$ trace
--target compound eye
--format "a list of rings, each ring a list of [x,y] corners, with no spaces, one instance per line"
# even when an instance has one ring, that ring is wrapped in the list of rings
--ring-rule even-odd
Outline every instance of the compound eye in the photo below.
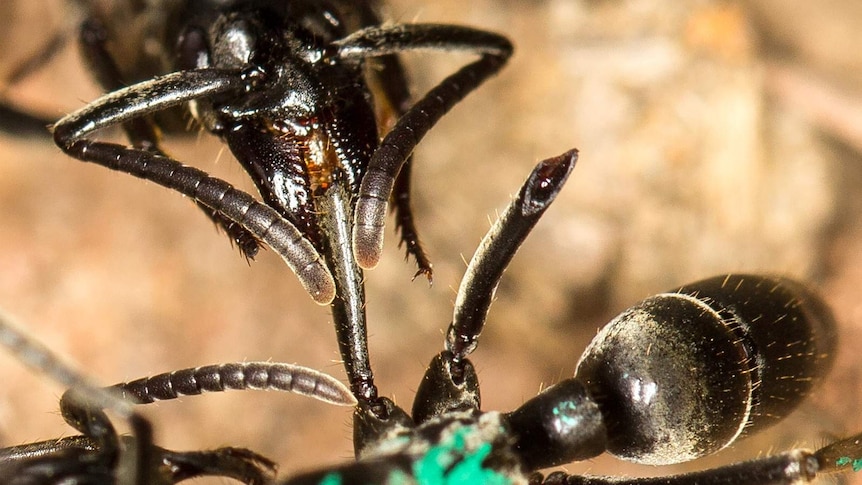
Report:
[[[576,374],[599,404],[608,428],[609,452],[626,460],[655,465],[687,461],[718,451],[746,432],[757,431],[783,418],[807,395],[816,379],[828,369],[834,343],[834,323],[824,303],[800,285],[787,279],[742,275],[712,278],[645,300],[622,313],[600,331],[581,358]]]

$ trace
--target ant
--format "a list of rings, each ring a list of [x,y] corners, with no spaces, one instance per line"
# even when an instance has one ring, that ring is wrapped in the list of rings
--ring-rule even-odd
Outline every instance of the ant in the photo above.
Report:
[[[251,484],[418,483],[643,484],[775,484],[808,483],[817,476],[862,466],[862,434],[841,440],[813,452],[799,450],[706,471],[654,479],[627,479],[571,476],[559,471],[545,477],[535,470],[609,453],[641,463],[666,464],[695,459],[719,450],[741,437],[776,423],[799,403],[829,366],[835,343],[834,322],[826,305],[804,286],[786,278],[751,275],[726,275],[703,280],[645,300],[620,314],[601,330],[580,359],[575,376],[550,387],[511,413],[482,412],[478,377],[468,357],[476,348],[497,283],[515,252],[559,192],[576,162],[577,151],[541,162],[530,175],[517,196],[480,244],[463,278],[443,351],[433,358],[418,389],[410,415],[383,396],[373,403],[352,394],[335,380],[310,369],[292,368],[289,380],[304,382],[303,393],[332,403],[351,404],[355,397],[354,436],[358,462],[275,481],[272,462],[248,450],[228,448],[209,451],[177,453],[154,446],[150,426],[130,405],[209,391],[266,387],[274,378],[257,364],[231,364],[185,370],[100,389],[67,370],[8,323],[0,319],[0,340],[22,359],[72,388],[61,400],[64,418],[84,435],[0,450],[0,471],[10,476],[9,483],[173,483],[199,475],[220,475]],[[129,421],[133,436],[121,440],[101,409],[108,408]],[[380,417],[374,406],[385,405],[386,417]],[[271,388],[293,391],[293,385]]]
[[[348,363],[348,377],[355,392],[373,401],[377,394],[367,352],[365,301],[362,270],[374,267],[379,259],[388,201],[392,198],[402,242],[418,262],[418,273],[431,278],[431,264],[420,244],[410,208],[409,169],[413,147],[448,110],[502,67],[513,51],[510,42],[502,36],[470,28],[430,24],[383,25],[369,4],[352,2],[270,1],[188,1],[168,3],[158,18],[168,24],[155,40],[171,46],[171,73],[137,72],[130,77],[148,79],[131,86],[109,50],[109,23],[94,10],[80,28],[81,51],[98,81],[110,94],[53,124],[53,138],[59,147],[74,158],[103,165],[169,187],[195,200],[208,216],[229,235],[247,258],[253,258],[263,243],[282,257],[317,304],[331,304],[342,359]],[[162,150],[157,115],[182,104],[207,131],[222,139],[252,178],[265,203],[195,168],[182,165]],[[473,52],[480,57],[446,78],[413,105],[409,103],[404,71],[395,53],[422,49]],[[398,120],[380,141],[373,95],[363,76],[367,59],[379,59],[378,70],[368,70],[370,81],[379,87],[379,100]],[[130,147],[92,139],[96,131],[120,124],[130,140]]]
[[[462,282],[444,350],[432,362],[418,391],[411,416],[376,391],[367,350],[362,269],[373,268],[380,255],[384,216],[392,198],[403,241],[429,279],[432,268],[420,245],[409,205],[409,167],[411,150],[442,115],[505,64],[512,46],[500,35],[462,27],[423,24],[382,26],[371,6],[363,3],[288,1],[215,2],[202,0],[168,3],[164,34],[177,45],[169,72],[138,71],[145,80],[130,86],[107,49],[109,26],[95,14],[81,28],[82,47],[92,70],[109,94],[54,124],[54,140],[67,154],[156,182],[194,198],[250,259],[264,243],[285,259],[315,302],[332,305],[339,345],[350,385],[351,402],[355,398],[354,437],[358,463],[290,478],[284,483],[423,482],[446,480],[497,483],[612,483],[605,479],[531,473],[539,469],[608,452],[636,461],[659,464],[692,459],[716,451],[746,432],[755,432],[791,410],[826,369],[833,345],[831,318],[820,299],[790,280],[745,275],[706,280],[642,302],[610,323],[583,355],[575,377],[557,384],[511,413],[480,412],[478,379],[467,357],[475,349],[497,283],[515,251],[564,184],[578,155],[573,151],[540,163],[510,206],[479,247]],[[198,376],[221,376],[219,368],[207,368],[118,385],[113,392],[102,391],[78,379],[60,380],[71,388],[61,407],[69,423],[84,433],[83,437],[6,450],[7,472],[61,483],[64,472],[75,483],[171,483],[196,474],[222,474],[248,483],[271,482],[270,463],[252,452],[233,449],[178,455],[153,445],[148,423],[127,408],[126,400],[145,402],[196,392],[161,392],[178,387],[195,391]],[[223,139],[256,183],[264,204],[197,169],[181,165],[162,150],[158,130],[160,112],[186,105],[205,129]],[[791,483],[857,465],[859,436],[808,453],[801,451],[686,476],[670,477],[661,483]],[[413,106],[406,101],[406,82],[395,54],[414,49],[467,50],[481,57],[448,77]],[[113,124],[124,127],[130,146],[97,141],[92,134]],[[109,408],[132,424],[132,440],[120,439],[100,409]],[[379,143],[374,101],[387,106],[397,121]],[[364,60],[379,58],[380,70],[367,73],[379,96],[365,83]],[[325,380],[306,368],[290,375]],[[792,321],[792,329],[774,327],[775,321]],[[685,408],[683,417],[668,413],[672,408]],[[693,328],[679,329],[678,321],[693,322]],[[710,358],[715,348],[702,342],[726,346]],[[634,479],[627,483],[656,483],[647,479]],[[320,398],[316,383],[308,394]]]

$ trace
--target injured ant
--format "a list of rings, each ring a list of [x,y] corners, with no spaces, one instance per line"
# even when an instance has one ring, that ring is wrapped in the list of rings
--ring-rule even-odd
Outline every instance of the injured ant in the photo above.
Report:
[[[818,476],[862,466],[862,434],[841,440],[813,452],[799,450],[701,472],[651,479],[571,476],[559,471],[544,477],[536,470],[596,456],[606,451],[629,461],[663,465],[695,459],[722,449],[743,435],[754,433],[779,421],[798,405],[830,365],[836,339],[831,312],[819,298],[800,284],[784,278],[750,275],[725,275],[697,282],[645,300],[619,315],[602,329],[580,358],[575,375],[547,389],[512,412],[481,411],[478,377],[468,357],[476,348],[497,283],[515,252],[563,186],[578,156],[573,151],[540,163],[477,249],[459,288],[453,319],[446,334],[445,350],[433,358],[418,389],[410,416],[387,398],[368,399],[355,395],[354,433],[357,462],[282,479],[273,478],[273,463],[251,451],[226,448],[211,451],[176,453],[154,446],[149,423],[133,411],[130,405],[209,391],[271,387],[299,391],[330,403],[349,404],[353,398],[332,379],[309,369],[293,368],[287,378],[293,385],[272,386],[273,373],[252,364],[214,366],[177,372],[100,390],[72,373],[13,331],[0,332],[1,341],[20,357],[71,388],[62,400],[64,418],[84,435],[0,450],[0,472],[6,472],[10,483],[173,483],[199,475],[220,475],[247,483],[314,484],[382,483],[585,484],[806,484]],[[102,411],[106,407],[130,422],[133,436],[120,439]]]

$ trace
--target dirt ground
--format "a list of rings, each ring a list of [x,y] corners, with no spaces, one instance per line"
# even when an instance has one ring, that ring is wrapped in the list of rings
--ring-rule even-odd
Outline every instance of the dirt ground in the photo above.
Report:
[[[816,447],[834,437],[862,431],[862,358],[856,350],[862,341],[862,66],[858,25],[862,7],[851,1],[724,1],[480,0],[474,2],[397,0],[388,3],[386,18],[394,22],[438,22],[466,24],[506,34],[516,45],[516,55],[504,71],[446,116],[416,151],[415,202],[422,238],[435,263],[434,287],[414,280],[390,230],[381,267],[366,274],[372,362],[381,391],[408,408],[427,361],[440,350],[459,279],[480,238],[537,161],[577,146],[582,156],[566,188],[507,271],[473,362],[479,369],[485,409],[511,410],[544,387],[571,375],[584,347],[602,324],[643,297],[695,280],[726,272],[784,273],[819,288],[836,313],[841,339],[835,367],[809,402],[775,429],[693,464],[661,468],[630,465],[606,457],[565,467],[572,473],[660,475],[710,467],[797,446]],[[291,273],[270,250],[249,266],[189,201],[147,182],[67,158],[49,143],[0,135],[0,307],[17,317],[34,335],[97,380],[107,384],[174,369],[227,361],[273,360],[299,363],[343,377],[329,314],[305,296]],[[232,393],[157,404],[145,411],[155,424],[158,443],[173,449],[199,449],[225,445],[250,447],[279,462],[284,474],[351,458],[350,410],[274,393]],[[55,409],[62,390],[0,352],[0,446],[72,434]],[[70,45],[44,69],[14,85],[0,85],[1,98],[57,118],[100,96]],[[1,6],[0,80],[68,21],[60,2],[45,15],[19,0]],[[250,188],[240,168],[217,141],[204,134],[171,139],[170,150],[178,159]],[[470,58],[466,55],[420,53],[406,57],[417,95]]]

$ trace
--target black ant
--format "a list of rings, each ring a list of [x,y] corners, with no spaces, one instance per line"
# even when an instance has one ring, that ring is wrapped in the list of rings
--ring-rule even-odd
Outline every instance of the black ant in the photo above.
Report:
[[[82,51],[97,79],[110,94],[54,124],[54,140],[67,154],[161,184],[193,198],[251,259],[263,243],[284,258],[316,303],[332,305],[338,339],[353,390],[373,401],[377,394],[367,352],[362,268],[377,265],[389,198],[393,199],[403,242],[419,264],[419,273],[431,277],[431,265],[420,244],[410,208],[409,173],[410,153],[423,136],[452,106],[501,68],[511,54],[511,45],[504,37],[475,29],[447,25],[417,24],[382,26],[369,4],[346,2],[277,1],[209,2],[188,1],[165,4],[162,45],[171,45],[171,73],[136,72],[149,80],[121,89],[127,81],[109,52],[106,21],[95,14],[83,21],[80,34]],[[204,128],[225,142],[255,182],[265,204],[196,168],[181,165],[162,151],[155,115],[185,104]],[[403,69],[394,54],[419,48],[480,53],[480,58],[451,75],[414,104],[409,104]],[[379,70],[369,71],[384,104],[399,117],[390,131],[379,141],[373,96],[364,79],[364,60],[379,58]],[[128,135],[131,147],[93,140],[94,131],[120,124]]]
[[[544,477],[534,470],[594,457],[606,451],[628,460],[656,464],[676,463],[704,456],[780,420],[801,401],[828,367],[835,344],[834,323],[825,303],[800,284],[783,278],[749,275],[727,275],[705,280],[647,299],[618,316],[602,330],[580,359],[576,376],[552,386],[511,413],[481,412],[478,378],[467,356],[476,348],[495,287],[518,247],[561,189],[576,160],[576,151],[539,163],[509,207],[481,243],[461,283],[444,350],[433,359],[418,390],[410,416],[385,397],[372,402],[356,396],[354,439],[358,462],[277,481],[286,484],[379,483],[688,484],[803,484],[822,474],[861,466],[862,434],[836,442],[813,453],[800,450],[702,472],[655,479],[628,479],[571,476],[559,471]],[[0,452],[0,471],[11,477],[8,483],[172,483],[198,475],[220,475],[251,483],[273,483],[273,463],[249,450],[226,448],[209,451],[178,453],[153,446],[150,425],[128,405],[211,391],[267,387],[273,374],[255,364],[215,366],[175,372],[101,390],[71,373],[5,322],[0,328],[0,340],[27,361],[72,388],[62,399],[63,417],[85,435],[10,448]],[[305,394],[347,405],[353,397],[334,380],[309,369],[295,368],[289,379],[305,381]],[[108,408],[131,422],[132,438],[120,439],[101,409]],[[233,385],[224,385],[225,375],[234,375]],[[374,409],[385,405],[385,418]]]
[[[859,436],[840,441],[813,453],[800,451],[684,476],[623,481],[552,474],[545,479],[536,470],[609,452],[634,461],[659,464],[693,459],[715,451],[787,414],[809,391],[813,381],[828,368],[833,341],[831,316],[817,297],[792,280],[755,276],[729,276],[706,280],[642,302],[610,323],[583,355],[575,377],[555,385],[510,414],[480,411],[478,379],[467,357],[475,349],[496,284],[516,250],[565,182],[577,156],[575,151],[541,162],[477,251],[461,285],[445,349],[431,363],[417,395],[411,417],[386,398],[378,396],[367,351],[361,269],[375,266],[380,253],[384,215],[393,198],[403,241],[429,279],[432,268],[419,243],[409,204],[409,158],[414,146],[444,113],[504,65],[512,49],[502,36],[464,27],[423,24],[384,26],[366,3],[296,1],[190,1],[166,3],[159,45],[175,45],[167,73],[140,69],[136,74],[146,79],[132,86],[108,51],[108,25],[95,14],[80,29],[86,59],[109,94],[54,124],[54,141],[70,155],[154,181],[194,198],[250,259],[264,243],[282,256],[317,303],[332,305],[340,348],[356,407],[353,430],[358,463],[291,478],[282,483],[525,483],[799,483],[817,475],[859,465]],[[121,385],[107,393],[79,379],[65,379],[47,363],[48,373],[72,388],[62,404],[64,415],[84,436],[7,449],[1,470],[24,483],[172,483],[195,475],[218,474],[250,483],[272,482],[272,463],[246,449],[176,454],[153,445],[148,423],[128,408],[127,400],[146,402],[232,386],[201,386],[197,379],[223,380],[222,367],[211,367]],[[254,180],[266,204],[199,170],[181,165],[162,151],[158,127],[161,112],[186,105],[205,129],[224,140]],[[395,54],[414,49],[464,50],[481,56],[446,79],[413,106],[407,102],[405,78]],[[95,141],[90,135],[112,125],[122,125],[131,146]],[[120,439],[100,409],[111,409],[132,424],[132,439]],[[376,102],[399,118],[378,143]],[[14,330],[6,344],[45,361],[46,351],[33,353]],[[367,73],[377,92],[366,86],[364,60],[379,58],[379,70]],[[319,383],[328,379],[305,368],[289,375]],[[239,373],[237,388],[247,388],[244,371],[228,366],[228,372]],[[316,384],[306,393],[322,398]]]

